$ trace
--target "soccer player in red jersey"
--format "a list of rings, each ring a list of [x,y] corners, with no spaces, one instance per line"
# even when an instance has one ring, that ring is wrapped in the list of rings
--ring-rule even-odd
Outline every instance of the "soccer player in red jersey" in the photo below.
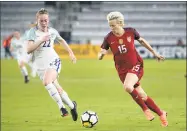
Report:
[[[110,27],[111,28],[111,32],[107,34],[101,46],[101,50],[98,55],[99,60],[102,60],[108,49],[110,48],[113,54],[113,58],[115,63],[115,66],[121,81],[123,84],[125,90],[131,95],[134,100],[142,109],[146,117],[150,121],[154,119],[154,116],[150,110],[154,111],[159,116],[161,121],[161,125],[165,127],[168,126],[168,122],[166,117],[167,115],[166,111],[160,109],[155,103],[152,99],[151,97],[147,96],[147,95],[142,88],[139,81],[143,75],[143,60],[135,49],[134,40],[138,40],[137,41],[151,52],[152,52],[155,57],[158,61],[160,61],[164,60],[164,57],[156,53],[145,39],[142,38],[137,31],[133,28],[123,28],[124,26],[124,16],[119,12],[112,12],[107,15],[107,19]]]

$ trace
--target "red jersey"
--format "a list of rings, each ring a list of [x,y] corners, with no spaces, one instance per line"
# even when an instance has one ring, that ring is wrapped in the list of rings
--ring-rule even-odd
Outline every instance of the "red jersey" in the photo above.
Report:
[[[3,39],[3,47],[9,47],[11,43],[11,40],[13,36],[12,35],[8,36],[4,41]]]
[[[110,48],[113,54],[113,58],[115,63],[116,69],[117,69],[119,74],[127,72],[128,70],[133,68],[137,63],[141,63],[142,67],[143,65],[143,60],[138,53],[135,48],[134,41],[134,40],[138,40],[140,37],[139,33],[133,28],[124,28],[124,34],[120,37],[115,36],[111,31],[106,37],[105,36],[102,46],[101,44],[101,48],[108,50]]]

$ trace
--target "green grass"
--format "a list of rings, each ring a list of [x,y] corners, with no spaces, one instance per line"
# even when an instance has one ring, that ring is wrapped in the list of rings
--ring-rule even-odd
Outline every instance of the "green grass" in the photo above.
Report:
[[[99,119],[99,123],[93,128],[89,129],[82,127],[80,120],[73,122],[70,115],[62,119],[57,105],[49,96],[38,77],[36,78],[30,78],[31,80],[29,84],[24,84],[22,76],[15,60],[1,60],[1,130],[4,131],[186,131],[186,80],[184,76],[186,72],[186,64],[185,60],[167,60],[162,63],[158,63],[154,60],[144,60],[145,67],[143,80],[141,80],[142,86],[149,96],[151,96],[159,106],[168,112],[169,127],[163,129],[160,125],[159,116],[154,121],[150,122],[146,120],[141,110],[130,97],[130,95],[125,92],[114,68],[112,60],[105,60],[101,61],[93,60],[79,60],[77,64],[73,64],[68,60],[63,60],[63,65],[59,80],[60,83],[68,93],[71,99],[76,100],[78,104],[78,111],[79,115],[87,110],[92,110],[98,113]]]

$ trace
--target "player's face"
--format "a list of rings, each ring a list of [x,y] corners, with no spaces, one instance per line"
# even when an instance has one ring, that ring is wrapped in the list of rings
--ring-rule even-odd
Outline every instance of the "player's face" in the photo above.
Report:
[[[18,40],[20,37],[20,33],[16,31],[15,33],[14,31],[14,35]]]
[[[38,16],[38,24],[41,29],[44,29],[48,27],[49,21],[49,16],[46,14],[42,14]]]
[[[109,23],[109,27],[110,25],[111,30],[114,34],[118,34],[120,29],[122,28],[118,21],[115,19],[114,20],[110,20]]]

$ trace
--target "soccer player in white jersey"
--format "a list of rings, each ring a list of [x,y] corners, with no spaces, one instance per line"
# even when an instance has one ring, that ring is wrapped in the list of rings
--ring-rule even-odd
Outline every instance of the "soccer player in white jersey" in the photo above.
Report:
[[[36,27],[30,29],[28,33],[27,53],[32,53],[32,59],[36,67],[37,71],[37,73],[42,81],[43,81],[43,84],[50,95],[58,105],[59,108],[61,112],[61,116],[63,117],[68,115],[68,111],[67,111],[64,105],[64,102],[70,109],[72,117],[73,120],[76,121],[78,117],[77,110],[77,106],[76,102],[71,100],[65,90],[62,89],[57,80],[58,74],[60,73],[61,67],[61,61],[58,55],[54,49],[53,46],[55,40],[59,42],[69,53],[71,59],[73,63],[76,63],[76,58],[73,53],[71,49],[66,42],[59,34],[55,29],[48,26],[49,24],[49,18],[48,11],[42,8],[42,9],[37,12],[36,15],[37,24]]]
[[[17,31],[16,30],[13,34],[13,39],[12,37],[11,43],[10,50],[15,52],[16,54],[16,58],[18,62],[18,64],[24,77],[24,82],[27,83],[29,82],[28,72],[26,67],[25,64],[27,64],[31,67],[32,75],[34,71],[34,69],[32,63],[30,61],[31,58],[30,55],[27,54],[26,49],[26,44],[24,40],[21,36],[19,32]]]

